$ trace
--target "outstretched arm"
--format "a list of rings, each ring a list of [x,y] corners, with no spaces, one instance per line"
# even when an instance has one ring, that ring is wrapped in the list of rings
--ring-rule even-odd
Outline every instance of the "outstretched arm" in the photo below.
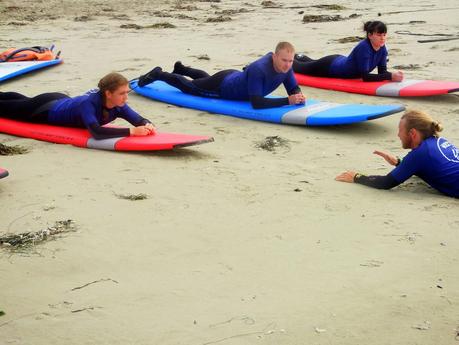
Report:
[[[147,119],[143,117],[136,112],[132,109],[126,104],[122,109],[122,118],[123,118],[130,123],[135,127],[130,129],[130,136],[141,136],[153,134],[153,136],[156,132],[154,125]]]
[[[343,182],[353,183],[357,183],[365,185],[373,188],[380,189],[390,189],[400,184],[399,182],[394,179],[390,173],[385,176],[374,175],[370,176],[363,175],[352,171],[346,171],[337,176],[335,180]]]
[[[251,104],[254,109],[261,109],[279,107],[290,104],[289,103],[289,98],[286,97],[282,98],[268,98],[260,96],[250,96],[250,100]]]

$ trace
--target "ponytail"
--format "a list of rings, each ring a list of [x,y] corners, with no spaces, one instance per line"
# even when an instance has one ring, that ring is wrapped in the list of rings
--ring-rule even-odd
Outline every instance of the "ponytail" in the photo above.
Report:
[[[439,132],[443,130],[442,124],[437,121],[433,120],[431,116],[423,112],[415,110],[411,110],[406,112],[401,119],[405,120],[406,127],[407,131],[413,128],[420,132],[424,139],[432,136],[437,137],[439,136]]]

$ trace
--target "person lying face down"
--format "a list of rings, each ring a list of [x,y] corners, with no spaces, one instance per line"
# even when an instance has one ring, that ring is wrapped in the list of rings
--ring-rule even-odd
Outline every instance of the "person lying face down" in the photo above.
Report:
[[[380,189],[390,189],[402,183],[412,176],[417,175],[435,189],[449,196],[459,198],[459,150],[445,138],[439,137],[439,133],[442,129],[442,125],[433,119],[429,115],[419,111],[407,111],[400,120],[398,134],[403,148],[412,150],[402,159],[381,151],[374,151],[374,154],[379,155],[396,168],[385,176],[368,176],[352,171],[346,171],[336,177],[336,181],[353,182]]]
[[[175,63],[172,73],[165,72],[159,66],[139,78],[138,85],[142,87],[157,80],[163,81],[185,93],[197,96],[235,100],[249,100],[253,108],[257,109],[278,107],[286,105],[305,104],[305,98],[295,79],[292,69],[294,54],[294,46],[287,42],[279,42],[274,53],[270,52],[250,64],[242,71],[231,69],[224,70],[211,75],[205,71],[185,66],[179,61]],[[269,98],[265,97],[282,84],[285,88],[289,97],[281,98]]]
[[[361,78],[365,81],[376,81],[389,80],[398,82],[403,80],[403,73],[399,71],[393,73],[387,71],[387,66],[388,52],[385,45],[387,34],[387,27],[382,21],[369,21],[364,24],[364,30],[366,34],[366,39],[362,40],[352,51],[349,56],[335,55],[326,56],[317,60],[314,60],[304,55],[295,55],[295,59],[293,65],[293,69],[295,73],[303,74],[312,76],[349,79],[356,78]],[[378,74],[370,74],[376,67],[378,68]]]
[[[126,104],[128,98],[129,82],[125,77],[117,73],[109,73],[98,82],[98,89],[94,89],[81,96],[71,97],[57,92],[41,94],[31,98],[15,92],[0,92],[0,117],[4,117],[29,122],[44,123],[61,126],[87,128],[95,139],[102,139],[127,136],[142,136],[155,134],[155,129],[152,123],[138,114]],[[103,126],[117,118],[123,118],[135,127],[129,128],[112,128]]]

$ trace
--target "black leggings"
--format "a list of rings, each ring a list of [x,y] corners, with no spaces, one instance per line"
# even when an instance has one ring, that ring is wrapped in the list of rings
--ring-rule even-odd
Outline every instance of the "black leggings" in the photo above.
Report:
[[[300,60],[295,59],[293,63],[293,69],[295,73],[303,74],[312,76],[323,77],[330,77],[330,67],[335,58],[339,57],[341,55],[330,55],[317,60],[313,60],[306,56],[302,56]]]
[[[55,101],[64,98],[70,97],[61,93],[44,93],[31,98],[15,92],[0,92],[0,117],[3,117],[30,122],[47,123],[48,113]]]
[[[216,98],[220,97],[220,86],[226,76],[236,71],[237,70],[224,70],[216,73],[211,76],[205,71],[184,66],[179,72],[172,73],[164,72],[159,73],[158,79],[163,81],[181,90],[182,92],[198,96],[208,97],[212,97]],[[189,80],[183,76],[188,76],[194,80]]]

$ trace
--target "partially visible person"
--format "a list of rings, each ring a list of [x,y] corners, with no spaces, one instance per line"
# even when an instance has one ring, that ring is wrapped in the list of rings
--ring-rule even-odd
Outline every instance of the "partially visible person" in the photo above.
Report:
[[[385,45],[386,41],[387,29],[386,25],[380,21],[369,21],[364,24],[363,30],[366,32],[366,39],[362,40],[352,51],[349,56],[335,55],[331,55],[315,60],[303,55],[295,55],[295,60],[293,64],[293,69],[295,73],[303,74],[312,76],[350,79],[355,78],[361,78],[365,81],[376,81],[389,80],[398,82],[403,80],[403,73],[399,71],[391,73],[387,71],[387,66],[388,52]],[[376,67],[378,68],[378,74],[370,74]]]
[[[103,139],[115,137],[134,136],[142,136],[155,134],[155,129],[152,123],[138,114],[126,104],[129,91],[129,81],[119,73],[110,73],[102,78],[98,84],[98,89],[91,90],[82,96],[70,97],[61,93],[44,93],[31,98],[15,92],[0,92],[0,117],[4,117],[29,122],[44,123],[61,126],[87,128],[95,139]],[[102,127],[117,118],[123,118],[135,127],[131,128],[120,128]]]
[[[449,196],[459,198],[459,150],[445,138],[439,137],[439,133],[443,128],[441,124],[431,118],[428,114],[418,111],[407,111],[402,117],[399,123],[399,130],[398,134],[403,148],[412,150],[402,159],[380,151],[374,151],[374,154],[381,156],[390,164],[396,167],[388,174],[384,176],[368,176],[352,171],[346,171],[336,177],[336,181],[353,182],[380,189],[390,189],[402,183],[415,174],[435,189]]]
[[[172,73],[164,72],[161,67],[156,67],[151,71],[139,78],[138,85],[144,86],[158,80],[163,81],[185,93],[198,96],[234,100],[249,100],[254,109],[270,108],[305,103],[305,98],[295,79],[292,69],[292,65],[295,51],[293,45],[287,42],[279,42],[274,53],[269,53],[249,65],[242,71],[231,69],[221,71],[211,75],[204,71],[185,66],[180,61],[176,62]],[[289,96],[284,98],[265,98],[281,84],[283,84]]]

